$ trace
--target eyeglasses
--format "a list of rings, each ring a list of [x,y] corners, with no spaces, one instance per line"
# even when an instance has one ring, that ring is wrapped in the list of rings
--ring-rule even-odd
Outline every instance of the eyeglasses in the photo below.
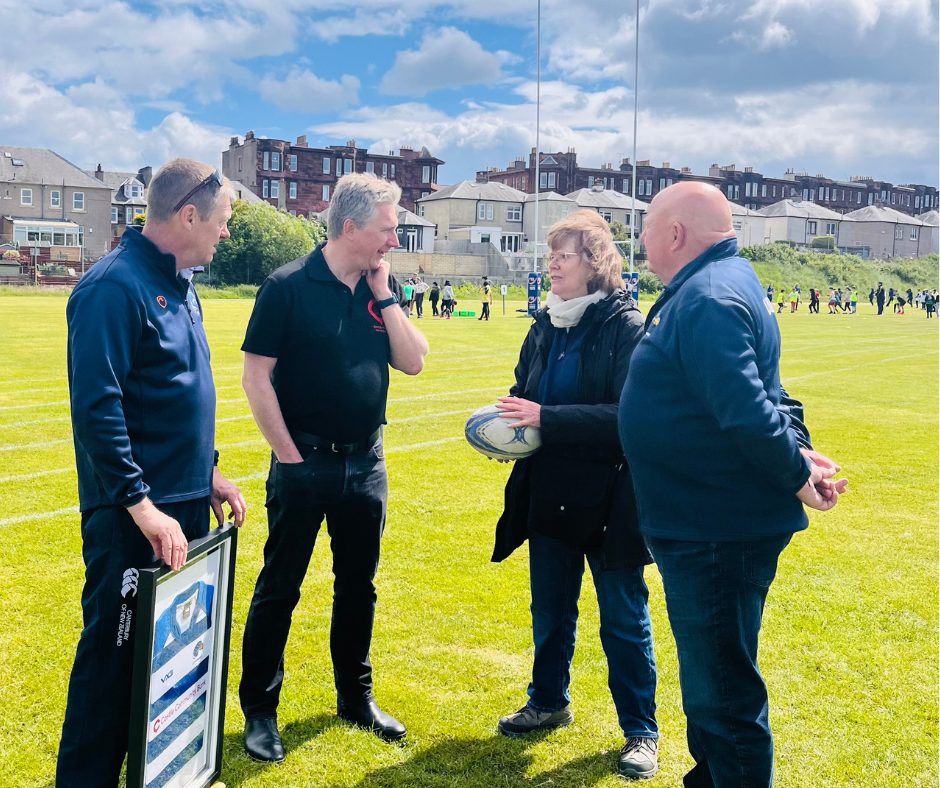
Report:
[[[552,251],[548,257],[550,263],[563,263],[568,261],[568,258],[581,258],[581,253],[556,252]]]
[[[222,175],[217,167],[213,172],[185,195],[174,208],[173,213],[180,211],[186,205],[188,200],[198,191],[211,183],[215,182],[221,189],[222,185]]]

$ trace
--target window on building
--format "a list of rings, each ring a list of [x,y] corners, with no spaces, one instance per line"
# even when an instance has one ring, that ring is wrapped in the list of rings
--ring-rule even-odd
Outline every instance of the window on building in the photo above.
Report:
[[[330,158],[324,157],[322,160],[322,170],[323,174],[329,174],[331,169]]]
[[[826,235],[835,235],[836,231],[836,223],[826,223]]]
[[[478,207],[478,220],[492,220],[494,217],[494,205],[489,203],[480,203]]]
[[[671,186],[673,183],[673,179],[669,178],[668,178],[666,182],[667,187]]]
[[[135,216],[133,207],[127,207],[125,213],[125,223],[129,225],[133,223],[134,217]]]
[[[32,189],[22,188],[20,194],[20,206],[32,206],[33,202],[32,197]]]
[[[374,162],[368,161],[370,162],[366,162],[366,172],[370,174],[374,174]]]
[[[553,189],[556,184],[556,172],[548,172],[548,188]]]
[[[857,203],[860,204],[861,204],[862,200],[862,192],[858,191],[860,192],[857,192]]]
[[[526,190],[526,176],[522,176],[521,181],[521,190],[524,191]]]
[[[807,221],[807,235],[817,235],[817,221]]]
[[[903,229],[901,225],[896,225],[895,232],[894,236],[896,240],[902,239],[903,235]]]
[[[543,171],[544,172],[540,172],[539,181],[539,189],[547,189],[547,173]],[[593,179],[589,177],[589,184],[590,186]]]
[[[297,182],[289,182],[289,199],[297,199]]]
[[[772,197],[776,197],[776,185],[773,185],[772,188]]]
[[[920,205],[920,198],[919,196],[915,196],[915,208],[919,207]]]
[[[330,197],[330,185],[322,185],[322,189],[321,196],[323,201],[329,201]]]
[[[387,177],[388,173],[388,164],[387,162],[383,162],[382,167],[382,175],[383,177]]]
[[[288,211],[290,215],[296,217],[297,213],[296,214],[296,210],[292,209]]]
[[[279,198],[279,181],[273,179],[270,183],[270,198]]]
[[[267,151],[263,152],[263,157],[262,170],[266,171],[270,170],[270,153]]]
[[[629,184],[628,179],[624,178],[622,181],[622,192],[626,194],[627,193],[629,193]]]
[[[918,238],[918,234],[919,228],[915,226],[916,227],[911,227],[910,234],[910,240],[915,242]]]
[[[118,207],[112,206],[111,209],[111,223],[116,225],[119,221],[119,211]]]
[[[418,206],[418,215],[423,218],[425,215],[425,206],[422,204]]]
[[[507,221],[514,222],[520,222],[522,219],[522,205],[511,205],[507,207]]]
[[[646,192],[647,196],[651,196],[652,194],[652,189],[653,183],[652,179],[646,179]]]
[[[390,175],[391,179],[395,179],[396,175],[396,166],[393,162],[391,165],[391,171]]]
[[[896,193],[891,193],[891,203],[892,205],[896,203]]]
[[[761,188],[761,197],[767,198],[765,197],[769,196],[767,194],[767,185],[762,183]]]
[[[61,194],[59,190],[54,190],[50,192],[50,207],[55,208],[61,207]]]
[[[588,176],[587,183],[588,188],[589,188],[593,187],[595,180],[594,176]]]
[[[289,167],[291,171],[296,172],[298,168],[298,160],[297,155],[291,154],[289,157]]]
[[[868,205],[873,205],[873,193],[870,192],[868,195]]]
[[[281,171],[281,154],[278,152],[271,152],[271,169],[274,171]]]
[[[728,184],[727,189],[727,195],[728,199],[733,199],[734,190],[733,185]]]
[[[422,183],[430,183],[430,166],[422,166]]]
[[[666,185],[665,178],[661,178],[659,182],[659,190],[661,191],[665,189]]]
[[[242,156],[238,156],[237,159],[237,168],[240,173],[242,170]]]
[[[612,221],[612,213],[609,211],[599,211],[599,213],[608,223]]]
[[[734,199],[739,201],[740,197],[740,186],[735,184],[734,189]]]
[[[73,192],[73,211],[85,211],[85,206],[84,193],[80,192]]]

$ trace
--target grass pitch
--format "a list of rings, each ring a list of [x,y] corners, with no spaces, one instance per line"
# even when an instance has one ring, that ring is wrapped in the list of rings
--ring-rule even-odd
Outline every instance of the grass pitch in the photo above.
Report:
[[[606,683],[606,662],[599,642],[596,598],[587,572],[581,600],[581,628],[573,672],[574,726],[533,740],[508,740],[495,735],[496,719],[524,704],[532,652],[525,548],[499,566],[488,562],[508,468],[477,455],[461,438],[465,416],[506,390],[528,321],[495,305],[493,321],[425,319],[419,323],[432,345],[425,371],[416,379],[393,373],[386,444],[391,486],[389,519],[377,582],[379,597],[373,656],[378,701],[410,728],[405,746],[390,746],[336,721],[328,647],[331,589],[330,555],[324,528],[293,620],[280,718],[289,758],[276,768],[251,763],[241,750],[242,717],[236,701],[242,631],[266,533],[262,492],[268,455],[240,387],[240,346],[252,301],[204,301],[219,400],[217,436],[224,475],[239,480],[251,507],[239,544],[223,781],[231,786],[426,787],[612,786],[620,735]],[[913,788],[937,785],[938,324],[910,307],[906,317],[878,316],[865,304],[856,317],[782,313],[784,385],[804,403],[816,447],[842,463],[851,491],[831,514],[811,514],[811,526],[787,548],[769,598],[762,638],[762,668],[769,685],[777,751],[777,785],[783,788],[834,786]],[[80,592],[83,575],[65,368],[64,298],[0,297],[0,695],[0,787],[51,786],[70,666],[81,627]],[[647,571],[659,669],[660,771],[649,786],[676,786],[689,765],[674,650],[658,576],[653,566]]]

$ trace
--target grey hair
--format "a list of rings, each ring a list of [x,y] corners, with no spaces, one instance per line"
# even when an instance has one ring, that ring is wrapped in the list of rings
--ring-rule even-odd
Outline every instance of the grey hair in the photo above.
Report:
[[[330,202],[327,227],[327,239],[332,240],[342,237],[345,220],[352,220],[357,227],[361,228],[367,225],[376,215],[378,204],[390,203],[397,206],[401,197],[401,189],[396,183],[387,181],[369,173],[350,173],[340,179]]]
[[[146,217],[148,223],[161,224],[170,220],[179,201],[194,187],[212,174],[215,168],[211,165],[187,158],[176,158],[163,165],[154,176],[148,188]],[[186,202],[194,206],[201,220],[206,221],[224,199],[233,200],[235,196],[228,180],[223,177],[221,189],[209,184],[194,193]]]

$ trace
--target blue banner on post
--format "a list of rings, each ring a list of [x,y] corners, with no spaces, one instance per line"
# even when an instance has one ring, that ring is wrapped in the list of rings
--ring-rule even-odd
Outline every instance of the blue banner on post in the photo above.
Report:
[[[623,272],[622,276],[628,293],[635,302],[638,303],[638,279],[639,273],[635,271],[632,274],[628,272]]]
[[[528,314],[533,317],[540,308],[542,276],[541,272],[529,272],[527,286]]]

